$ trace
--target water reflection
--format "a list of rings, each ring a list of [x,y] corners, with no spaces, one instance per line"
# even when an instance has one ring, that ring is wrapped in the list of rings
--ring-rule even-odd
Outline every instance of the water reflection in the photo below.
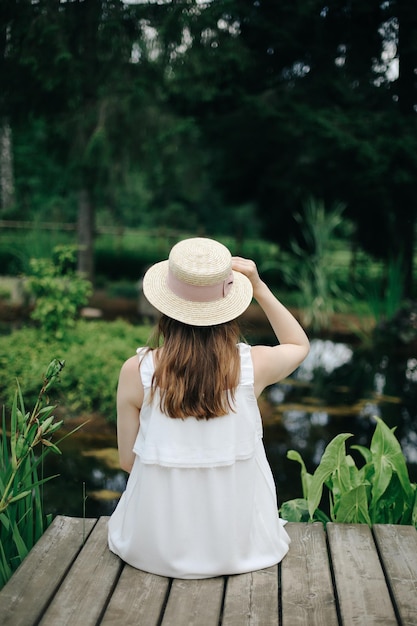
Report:
[[[84,441],[80,436],[71,441],[71,436],[60,444],[62,455],[49,454],[45,463],[45,474],[58,476],[44,485],[44,506],[47,513],[68,515],[78,517],[94,517],[111,514],[114,509],[126,483],[126,474],[122,470],[114,468],[114,464],[106,461],[106,456],[99,454],[104,441],[99,441],[94,449],[90,440]],[[116,447],[116,437],[114,436],[105,444]],[[90,453],[98,451],[98,455]]]
[[[348,432],[354,435],[347,443],[369,446],[375,426],[375,416],[379,416],[391,427],[396,426],[396,433],[408,463],[411,480],[417,483],[417,358],[397,354],[387,354],[376,350],[366,352],[343,343],[314,339],[311,343],[311,351],[307,359],[290,379],[270,388],[262,399],[262,411],[265,418],[264,438],[266,450],[276,482],[280,502],[302,496],[299,464],[286,459],[288,449],[300,451],[309,471],[313,471],[319,462],[327,443],[340,432]],[[61,446],[64,453],[59,457],[49,454],[46,475],[57,474],[61,476],[45,485],[44,498],[46,509],[53,513],[82,516],[84,507],[86,516],[108,515],[113,511],[126,482],[126,474],[117,468],[114,452],[116,442],[115,433],[107,439],[99,441],[67,438]],[[360,465],[363,459],[353,450],[352,455]]]
[[[336,369],[351,361],[353,356],[353,349],[346,344],[342,343],[336,343],[330,340],[325,340],[317,339],[311,341],[310,353],[298,369],[295,375],[297,379],[301,380],[312,381],[318,371],[322,371],[325,373],[330,374]]]
[[[310,354],[291,379],[273,387],[268,393],[268,399],[275,408],[265,428],[265,444],[276,482],[280,501],[301,496],[300,469],[298,463],[286,460],[287,449],[294,449],[300,452],[309,471],[313,471],[319,462],[327,443],[340,432],[352,433],[353,437],[347,443],[369,446],[375,426],[375,416],[381,417],[390,427],[396,427],[396,432],[408,464],[411,480],[417,481],[417,359],[397,354],[388,355],[377,351],[367,352],[359,349],[355,350],[347,344],[316,339],[312,341]],[[357,463],[363,463],[355,451],[351,452]]]

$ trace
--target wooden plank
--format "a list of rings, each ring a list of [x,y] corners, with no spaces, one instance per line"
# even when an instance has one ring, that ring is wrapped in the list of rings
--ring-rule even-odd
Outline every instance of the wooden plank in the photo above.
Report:
[[[222,626],[278,626],[278,565],[261,570],[238,575],[230,576],[227,581],[223,615]]]
[[[81,551],[40,622],[41,626],[62,626],[66,624],[87,626],[96,624],[105,606],[124,563],[108,549],[107,540],[107,525],[108,517],[101,517],[91,533],[88,540]]]
[[[373,528],[376,540],[381,557],[388,582],[400,621],[403,626],[415,626],[417,622],[417,529],[413,526],[388,525],[376,524]]]
[[[283,560],[281,566],[282,612],[282,626],[334,626],[339,624],[329,562],[324,526],[320,523],[287,523],[286,528],[291,538],[291,542],[289,552]]]
[[[224,582],[224,577],[217,577],[215,578],[188,580],[174,579],[172,585],[166,608],[161,626],[218,626],[220,618],[223,600]]]
[[[79,552],[84,540],[96,523],[96,519],[83,519],[61,516],[57,516],[30,552],[18,569],[0,592],[1,620],[2,626],[29,626],[38,621],[48,603]]]
[[[341,524],[327,523],[327,533],[330,547],[341,617],[343,624],[356,624],[396,626],[397,622],[382,568],[370,528],[364,524]]]
[[[146,626],[157,626],[160,622],[169,589],[170,579],[141,571],[130,566],[125,565],[101,623],[102,626],[112,626],[116,625],[131,626],[139,624],[146,624]]]

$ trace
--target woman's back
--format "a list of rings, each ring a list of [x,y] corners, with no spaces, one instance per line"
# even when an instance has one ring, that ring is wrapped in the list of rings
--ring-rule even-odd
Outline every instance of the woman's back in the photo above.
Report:
[[[288,551],[289,538],[278,515],[275,485],[262,443],[262,425],[256,399],[266,386],[277,382],[292,372],[308,353],[309,343],[304,331],[292,315],[275,297],[259,276],[254,261],[233,257],[221,243],[207,239],[196,238],[179,242],[173,247],[167,260],[153,265],[146,273],[143,282],[144,295],[162,314],[159,337],[154,351],[147,349],[138,357],[129,358],[121,368],[117,396],[118,447],[121,467],[130,473],[126,489],[109,523],[109,547],[133,566],[158,574],[187,578],[199,578],[250,571],[278,563]],[[238,343],[235,320],[250,306],[253,296],[264,311],[278,340],[277,345],[249,347]]]
[[[267,567],[280,561],[288,550],[289,538],[278,516],[274,482],[262,442],[262,424],[253,388],[253,369],[249,345],[239,344],[241,372],[235,395],[235,410],[221,417],[209,420],[185,419],[171,419],[160,410],[158,393],[154,394],[152,403],[148,404],[154,368],[152,352],[148,352],[141,363],[141,377],[145,395],[141,416],[141,425],[134,447],[136,457],[126,491],[109,523],[109,544],[111,549],[133,566],[157,574],[181,578],[199,578],[244,572]]]

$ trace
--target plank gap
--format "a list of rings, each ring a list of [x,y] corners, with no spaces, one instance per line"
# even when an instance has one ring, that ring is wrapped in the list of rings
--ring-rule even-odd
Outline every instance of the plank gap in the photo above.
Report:
[[[123,565],[119,570],[117,575],[115,576],[112,587],[109,590],[109,592],[100,612],[97,619],[96,626],[100,625],[103,619],[109,605],[114,592],[117,585],[118,584],[123,571],[126,565],[124,562]]]
[[[339,625],[343,624],[342,620],[342,616],[339,597],[334,568],[330,546],[329,539],[325,523],[324,522],[325,537],[325,541],[328,558],[329,567],[332,584],[333,588],[335,603],[336,613]]]
[[[402,622],[401,618],[397,604],[394,592],[391,585],[390,579],[387,572],[382,553],[373,527],[371,527],[371,531],[375,546],[384,576],[386,584],[393,607],[396,619],[400,625]]]
[[[222,596],[220,612],[219,619],[219,626],[222,626],[223,620],[224,611],[226,595],[227,585],[229,576],[225,576],[224,578],[223,591],[223,596]]]
[[[363,623],[370,626],[384,623],[391,626],[398,626],[398,623],[385,578],[377,552],[371,530],[367,524],[342,524],[328,523],[326,527],[329,541],[339,599],[342,623]]]
[[[172,587],[173,581],[172,577],[171,579],[170,577],[169,581],[165,596],[164,601],[162,605],[160,615],[157,626],[161,626],[162,622],[164,618],[165,612],[168,602]]]
[[[278,601],[278,626],[282,626],[283,624],[282,598],[282,559],[278,564],[277,579],[278,589],[277,587]]]

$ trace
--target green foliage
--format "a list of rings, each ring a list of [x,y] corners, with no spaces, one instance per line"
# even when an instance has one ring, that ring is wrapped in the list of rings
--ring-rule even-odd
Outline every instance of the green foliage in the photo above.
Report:
[[[92,285],[77,273],[74,267],[76,256],[76,248],[69,246],[56,246],[53,251],[52,259],[32,259],[30,263],[31,272],[27,284],[28,291],[35,297],[35,307],[31,317],[40,324],[42,331],[47,335],[62,339],[65,333],[74,326],[79,309],[88,302],[88,298],[92,292]]]
[[[19,383],[14,394],[9,419],[3,408],[0,460],[0,588],[4,585],[42,534],[51,520],[43,514],[42,485],[54,476],[43,477],[43,460],[50,451],[60,454],[59,442],[53,443],[50,437],[60,429],[62,421],[57,421],[53,413],[56,407],[48,404],[48,393],[57,380],[65,362],[54,359],[49,365],[43,379],[43,383],[31,411],[27,411]]]
[[[10,120],[14,144],[16,205],[12,216],[74,221],[79,188],[86,188],[96,210],[125,225],[187,227],[208,232],[259,229],[273,242],[283,245],[294,235],[293,213],[307,195],[325,198],[328,204],[343,201],[356,225],[359,244],[384,259],[404,249],[405,267],[411,268],[416,210],[417,119],[413,112],[415,74],[410,59],[415,57],[416,27],[413,2],[354,3],[344,0],[321,7],[315,2],[246,2],[238,0],[171,2],[24,2],[8,0],[3,29],[7,34],[7,53],[0,76],[1,116]],[[399,67],[398,77],[393,77],[390,51],[394,50]],[[6,259],[13,268],[19,259]]]
[[[1,229],[0,248],[0,266],[2,275],[14,276],[18,276],[29,273],[31,259],[42,258],[45,256],[45,250],[49,250],[61,245],[75,245],[75,235],[72,233],[56,229],[43,230],[35,221],[30,221],[30,228],[12,229]]]
[[[78,320],[70,333],[62,339],[46,338],[34,328],[24,328],[0,337],[0,367],[2,374],[0,381],[0,402],[7,405],[13,401],[11,390],[17,377],[25,390],[27,401],[35,402],[37,393],[37,373],[40,362],[46,360],[51,352],[59,353],[66,359],[65,376],[56,392],[58,400],[69,415],[97,411],[111,420],[115,420],[115,395],[119,371],[123,362],[135,353],[135,348],[145,344],[150,333],[150,327],[136,326],[120,320],[112,322]]]
[[[108,280],[129,279],[135,282],[139,280],[148,266],[168,256],[170,247],[174,239],[169,231],[162,232],[160,237],[157,233],[153,234],[145,230],[126,230],[117,237],[104,235],[97,240],[94,257],[97,276],[104,277]]]
[[[389,429],[380,418],[376,418],[377,422],[370,448],[355,445],[351,448],[359,451],[364,460],[364,465],[358,469],[351,455],[346,453],[346,442],[352,435],[345,433],[338,434],[327,446],[320,462],[313,474],[309,474],[299,453],[293,450],[288,452],[288,458],[301,464],[302,498],[283,503],[279,513],[288,521],[331,521],[341,523],[364,523],[370,525],[375,523],[410,524],[417,526],[417,485],[410,482],[406,462],[399,443],[394,434],[394,429]],[[329,516],[320,509],[324,489],[328,494]]]
[[[328,326],[331,315],[334,311],[335,298],[340,297],[340,291],[334,273],[331,261],[335,240],[341,229],[348,230],[349,221],[343,216],[344,208],[341,204],[336,206],[331,210],[326,210],[323,202],[311,198],[305,203],[303,212],[295,214],[295,218],[299,225],[302,242],[291,241],[292,261],[285,268],[288,282],[296,285],[300,293],[299,304],[303,311],[303,323],[314,331],[320,331]]]
[[[374,283],[369,287],[364,295],[369,308],[370,313],[376,322],[380,322],[392,318],[399,310],[403,300],[404,286],[404,277],[403,262],[400,256],[394,259],[390,259],[387,265],[386,276],[374,281]]]
[[[104,278],[112,280],[129,279],[135,281],[139,280],[148,266],[168,257],[171,247],[180,239],[195,236],[195,232],[172,230],[164,226],[156,229],[123,229],[117,236],[103,235],[97,239],[95,247],[95,260],[96,272],[100,279]],[[253,232],[250,237],[248,232],[242,232],[237,228],[235,236],[218,233],[212,235],[227,246],[233,254],[256,259],[258,266],[262,272],[276,266],[279,250],[277,245],[260,238],[256,238]],[[206,233],[202,236],[210,236]]]

